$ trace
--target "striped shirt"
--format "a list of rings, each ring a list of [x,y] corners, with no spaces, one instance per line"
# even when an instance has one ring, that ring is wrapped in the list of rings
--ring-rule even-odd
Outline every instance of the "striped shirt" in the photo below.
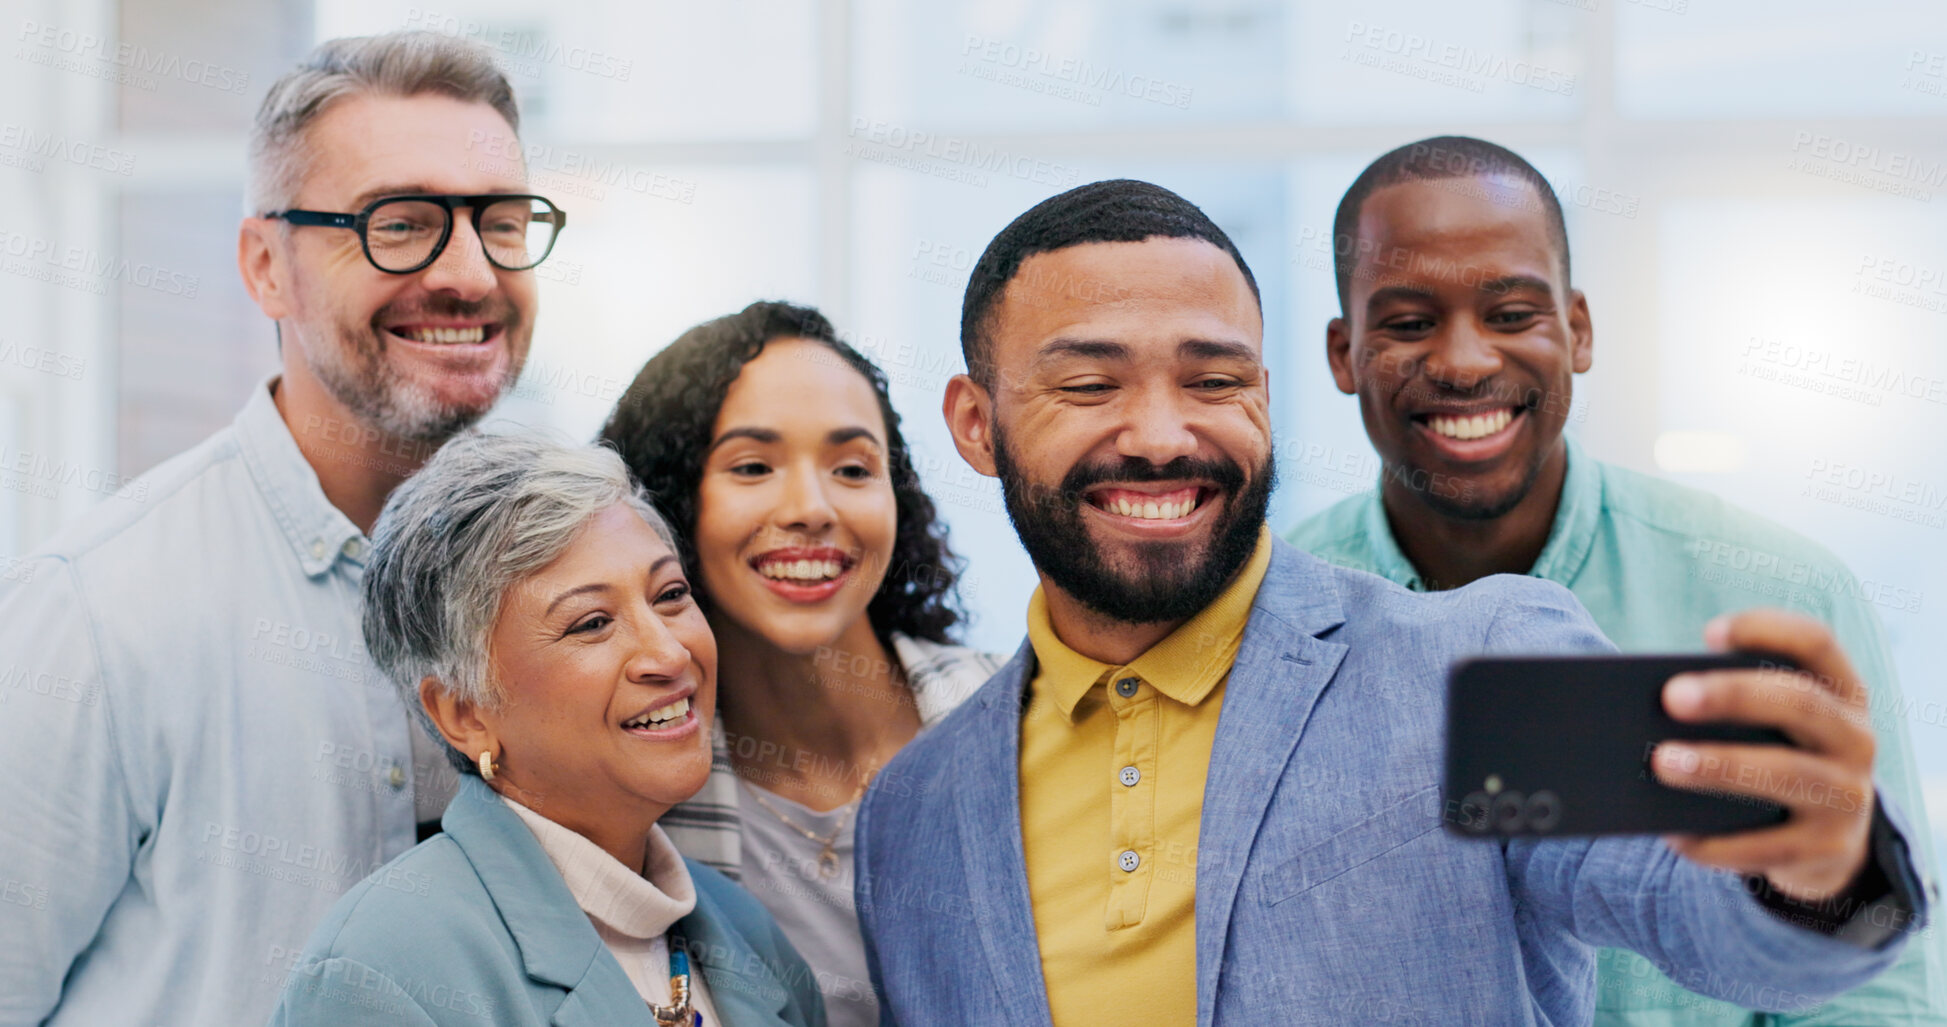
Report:
[[[742,832],[739,819],[738,779],[731,763],[721,718],[714,723],[713,765],[707,782],[692,799],[671,809],[657,822],[683,855],[714,868],[736,881],[742,878]],[[944,645],[896,633],[892,635],[893,649],[917,704],[922,730],[932,726],[982,686],[1006,660],[964,646]]]

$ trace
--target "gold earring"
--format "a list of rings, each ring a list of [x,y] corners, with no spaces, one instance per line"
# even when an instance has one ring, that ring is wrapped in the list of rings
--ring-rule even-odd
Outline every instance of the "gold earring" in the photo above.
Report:
[[[480,755],[478,761],[478,769],[483,780],[490,782],[494,779],[498,766],[493,759],[492,750],[483,750]]]

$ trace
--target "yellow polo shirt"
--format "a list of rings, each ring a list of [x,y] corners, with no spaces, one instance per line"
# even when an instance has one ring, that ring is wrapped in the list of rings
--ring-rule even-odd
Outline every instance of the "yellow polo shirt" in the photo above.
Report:
[[[1039,664],[1021,730],[1020,799],[1027,880],[1054,1024],[1125,1023],[1194,1024],[1196,1005],[1195,904],[1196,864],[1203,795],[1224,687],[1272,552],[1267,529],[1247,563],[1217,600],[1126,666],[1112,666],[1078,654],[1055,637],[1040,589],[1031,597],[1028,634]]]

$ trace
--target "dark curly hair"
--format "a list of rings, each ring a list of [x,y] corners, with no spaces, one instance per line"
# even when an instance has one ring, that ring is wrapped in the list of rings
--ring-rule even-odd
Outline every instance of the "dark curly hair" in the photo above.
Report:
[[[949,630],[963,618],[955,586],[962,562],[948,548],[946,526],[939,521],[933,502],[922,489],[892,405],[885,376],[873,362],[840,339],[831,322],[816,309],[778,301],[758,301],[739,312],[694,326],[646,362],[611,414],[597,441],[615,448],[681,536],[684,563],[697,596],[708,606],[694,547],[698,495],[704,460],[721,406],[732,383],[769,341],[782,338],[804,339],[826,347],[863,376],[874,390],[886,426],[889,472],[895,495],[896,529],[891,565],[867,609],[868,620],[883,641],[894,632],[939,643],[950,643]]]

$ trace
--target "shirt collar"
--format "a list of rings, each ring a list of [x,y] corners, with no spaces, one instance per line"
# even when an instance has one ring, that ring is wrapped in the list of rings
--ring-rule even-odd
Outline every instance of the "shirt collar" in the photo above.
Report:
[[[1601,476],[1596,463],[1588,458],[1577,441],[1566,433],[1562,436],[1567,448],[1567,463],[1561,496],[1548,539],[1528,574],[1567,585],[1584,563],[1592,547],[1603,503]],[[1364,524],[1372,565],[1368,570],[1416,592],[1426,590],[1422,577],[1397,544],[1383,502],[1383,489],[1376,488],[1367,494]]]
[[[975,692],[999,669],[1000,661],[969,647],[937,643],[893,631],[889,636],[894,657],[899,661],[916,704],[923,728],[929,727],[957,708],[961,701]]]
[[[672,925],[696,909],[696,893],[685,863],[659,826],[651,825],[643,873],[635,873],[591,840],[503,795],[499,798],[526,824],[582,909],[589,917],[625,937],[643,940],[664,936]]]
[[[1549,538],[1528,574],[1565,585],[1569,584],[1584,564],[1592,548],[1599,523],[1604,499],[1600,469],[1596,462],[1588,457],[1575,439],[1565,433],[1563,437],[1567,447],[1567,466],[1560,500]]]
[[[1364,517],[1364,533],[1368,543],[1371,565],[1368,570],[1406,588],[1416,591],[1425,591],[1424,583],[1418,571],[1399,547],[1391,529],[1383,500],[1383,483],[1366,494]]]
[[[1261,528],[1253,554],[1215,601],[1131,662],[1125,669],[1175,701],[1192,706],[1200,704],[1227,675],[1273,552],[1269,528]],[[1106,679],[1124,669],[1076,653],[1056,636],[1048,615],[1043,590],[1037,586],[1028,606],[1029,638],[1041,667],[1035,684],[1072,725],[1081,700]]]
[[[362,532],[325,497],[315,471],[301,453],[271,394],[279,378],[272,376],[259,384],[232,424],[243,461],[308,577],[324,576],[341,558],[361,567],[371,545]]]

